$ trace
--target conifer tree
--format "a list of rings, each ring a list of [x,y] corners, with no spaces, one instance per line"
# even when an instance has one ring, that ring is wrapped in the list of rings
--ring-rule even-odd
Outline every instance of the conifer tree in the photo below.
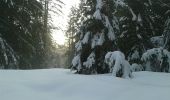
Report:
[[[74,56],[74,48],[75,50],[74,46],[77,40],[76,35],[77,34],[80,27],[80,16],[81,18],[80,13],[81,15],[80,11],[80,7],[79,10],[77,7],[73,7],[72,6],[71,11],[69,15],[69,19],[70,17],[67,28],[66,35],[68,39],[68,49],[67,53],[68,57],[67,63],[69,64],[66,64],[70,67],[71,62]]]
[[[114,0],[88,0],[85,2],[83,2],[84,6],[83,11],[84,19],[83,19],[79,34],[79,40],[76,44],[75,46],[76,48],[76,53],[74,58],[72,62],[72,68],[77,70],[78,73],[83,74],[105,73],[110,71],[109,70],[108,67],[105,66],[104,61],[105,54],[109,51],[113,51],[117,49],[116,45],[116,41],[117,35],[119,31],[118,19],[117,18],[113,13],[115,10],[115,6],[116,6],[113,1]]]

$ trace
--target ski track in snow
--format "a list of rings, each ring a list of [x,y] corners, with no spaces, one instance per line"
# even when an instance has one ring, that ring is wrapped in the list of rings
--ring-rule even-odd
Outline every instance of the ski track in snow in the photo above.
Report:
[[[141,72],[137,72],[133,73],[134,78],[130,79],[124,79],[115,77],[110,74],[98,75],[83,75],[73,74],[67,69],[44,69],[42,70],[29,70],[25,71],[21,70],[0,70],[0,100],[170,100],[170,74],[168,73]]]

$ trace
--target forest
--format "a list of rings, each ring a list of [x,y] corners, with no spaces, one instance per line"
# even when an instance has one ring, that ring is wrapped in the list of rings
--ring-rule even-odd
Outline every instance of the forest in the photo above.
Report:
[[[83,74],[95,74],[112,73],[116,76],[122,77],[131,76],[131,72],[136,71],[170,72],[170,1],[168,0],[118,0],[81,0],[78,7],[72,7],[69,16],[67,28],[64,33],[68,40],[65,46],[56,46],[66,52],[62,53],[67,57],[65,62],[67,63],[64,67],[72,70],[76,70],[76,73]],[[57,0],[54,2],[51,0],[1,0],[0,4],[0,67],[2,69],[38,69],[56,67],[53,63],[59,63],[63,59],[57,60],[59,55],[56,51],[56,47],[52,40],[51,31],[54,29],[61,29],[58,27],[54,27],[51,22],[51,16],[49,12],[52,12],[61,16],[62,12],[61,9],[64,5],[63,1]]]
[[[170,15],[170,0],[0,0],[0,100],[170,100]]]
[[[81,1],[78,8],[72,8],[69,23],[68,34],[70,38],[70,54],[73,58],[71,67],[72,70],[76,70],[80,74],[92,74],[112,73],[116,76],[121,76],[119,77],[127,76],[131,76],[131,71],[142,71],[165,72],[170,72],[170,9],[170,0],[87,0],[85,1]],[[74,55],[71,54],[75,51]]]
[[[59,0],[57,0],[54,2],[51,0],[1,0],[0,3],[0,68],[3,69],[35,69],[48,68],[53,65],[53,61],[51,60],[52,58],[58,63],[55,58],[58,58],[59,54],[56,53],[56,47],[52,41],[51,31],[58,28],[59,27],[54,27],[54,25],[52,25],[52,21],[51,17],[50,12],[52,12],[59,15],[61,13],[60,9],[63,4],[63,2]]]

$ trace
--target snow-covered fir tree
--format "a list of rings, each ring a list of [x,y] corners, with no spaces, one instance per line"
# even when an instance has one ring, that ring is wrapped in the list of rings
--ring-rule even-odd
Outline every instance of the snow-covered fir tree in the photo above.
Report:
[[[116,5],[113,0],[87,0],[85,1],[84,2],[84,13],[85,19],[82,23],[81,28],[79,34],[80,37],[78,42],[77,42],[75,46],[76,48],[76,53],[72,63],[72,69],[78,70],[77,71],[78,73],[89,74],[100,73],[104,73],[109,72],[108,66],[107,68],[104,63],[105,54],[109,51],[113,51],[117,49],[115,40],[116,40],[119,30],[119,25],[117,17],[112,13],[115,12],[116,6],[119,6],[119,4]]]
[[[144,65],[144,69],[147,71],[162,72],[170,72],[170,51],[169,53],[166,49],[160,48],[155,48],[151,49],[146,51],[148,52],[145,52],[142,56],[141,60],[143,61]]]

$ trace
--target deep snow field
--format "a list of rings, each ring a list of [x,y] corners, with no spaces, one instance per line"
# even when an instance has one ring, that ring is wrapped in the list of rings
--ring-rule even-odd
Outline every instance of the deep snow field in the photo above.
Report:
[[[0,100],[170,100],[170,74],[165,73],[145,72],[137,72],[133,73],[134,78],[130,79],[124,79],[115,77],[110,74],[100,75],[83,75],[73,74],[67,69],[44,69],[42,70],[29,70],[25,71],[19,70],[0,70]]]

